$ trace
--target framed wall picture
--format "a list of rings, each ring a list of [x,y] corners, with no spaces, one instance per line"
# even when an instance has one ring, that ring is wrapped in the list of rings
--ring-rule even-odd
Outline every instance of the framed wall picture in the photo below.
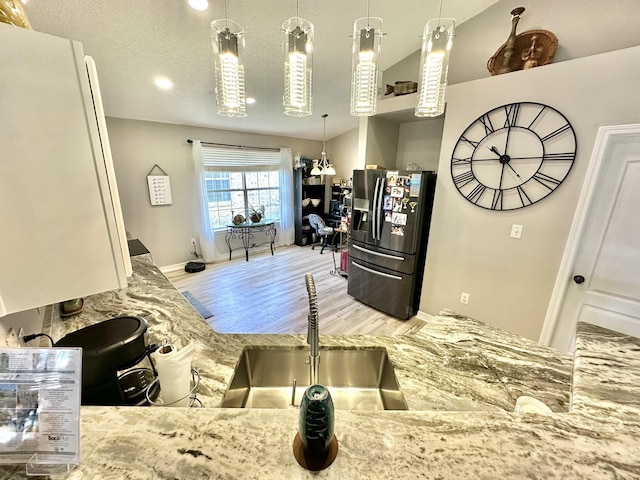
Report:
[[[153,206],[166,205],[172,205],[172,198],[170,178],[163,169],[162,170],[156,163],[147,176],[147,180],[151,205]],[[161,175],[155,174],[151,174],[157,169],[162,173]]]

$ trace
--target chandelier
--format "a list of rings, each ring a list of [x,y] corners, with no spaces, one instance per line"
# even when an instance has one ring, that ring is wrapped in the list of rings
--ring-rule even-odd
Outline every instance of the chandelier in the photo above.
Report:
[[[321,154],[321,158],[318,162],[314,161],[314,166],[310,173],[312,175],[336,175],[336,172],[332,164],[330,164],[327,158],[326,153],[326,118],[329,114],[322,114],[323,122],[323,149]]]

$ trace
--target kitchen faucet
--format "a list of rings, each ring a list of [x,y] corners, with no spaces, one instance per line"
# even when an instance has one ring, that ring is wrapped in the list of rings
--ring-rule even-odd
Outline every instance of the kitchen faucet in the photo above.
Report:
[[[308,327],[307,342],[310,346],[309,360],[310,370],[310,384],[314,385],[318,383],[318,373],[320,360],[319,343],[319,336],[318,313],[317,299],[315,285],[313,277],[309,272],[305,276],[306,287],[308,292],[309,302]]]

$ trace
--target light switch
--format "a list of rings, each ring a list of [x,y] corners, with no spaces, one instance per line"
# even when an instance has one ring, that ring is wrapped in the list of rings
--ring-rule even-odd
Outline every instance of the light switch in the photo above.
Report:
[[[518,239],[520,239],[522,235],[523,226],[514,224],[513,226],[512,224],[511,234],[511,238]]]

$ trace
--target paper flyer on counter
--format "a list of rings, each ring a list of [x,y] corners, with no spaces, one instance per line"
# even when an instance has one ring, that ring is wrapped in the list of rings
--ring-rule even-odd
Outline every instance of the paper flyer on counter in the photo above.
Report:
[[[33,462],[51,464],[80,464],[80,434],[79,430],[81,391],[82,350],[78,348],[0,348],[0,464]]]

